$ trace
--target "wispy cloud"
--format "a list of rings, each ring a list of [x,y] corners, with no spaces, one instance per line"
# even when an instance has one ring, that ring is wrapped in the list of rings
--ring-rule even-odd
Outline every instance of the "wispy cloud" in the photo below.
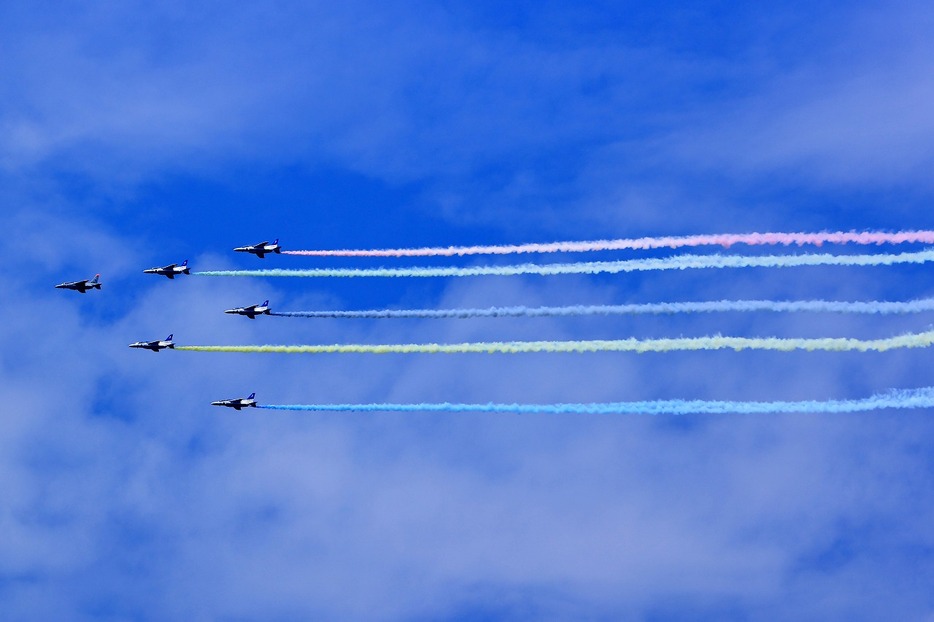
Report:
[[[483,401],[540,403],[672,399],[763,400],[843,399],[934,383],[917,353],[701,353],[499,357],[217,357],[131,351],[127,343],[175,332],[180,343],[382,343],[651,338],[716,334],[876,338],[926,329],[919,317],[565,317],[379,322],[270,322],[223,316],[222,309],[269,298],[282,308],[534,306],[755,298],[902,299],[930,294],[918,267],[812,269],[767,279],[743,271],[538,279],[520,277],[364,287],[224,279],[148,280],[138,272],[154,257],[190,249],[193,266],[225,270],[258,265],[201,249],[230,247],[213,228],[236,218],[226,204],[196,205],[184,180],[222,178],[235,194],[252,169],[326,166],[404,185],[456,225],[482,223],[466,244],[766,228],[788,231],[790,218],[807,212],[809,228],[860,229],[865,211],[840,208],[835,188],[866,179],[859,191],[910,182],[928,156],[907,125],[929,128],[905,102],[927,103],[927,80],[911,81],[930,57],[927,40],[911,35],[891,48],[886,23],[864,30],[836,26],[862,23],[850,7],[807,5],[821,16],[808,36],[782,29],[788,8],[768,6],[760,16],[667,6],[645,14],[615,3],[590,5],[548,25],[542,21],[563,9],[537,8],[531,19],[491,3],[492,26],[477,3],[468,11],[393,5],[282,5],[280,9],[134,3],[43,10],[7,3],[0,15],[0,146],[5,302],[0,308],[0,527],[0,613],[11,619],[202,618],[306,619],[551,618],[743,617],[917,619],[931,614],[933,499],[926,451],[934,437],[927,412],[860,415],[625,419],[603,417],[222,412],[209,401],[254,392],[267,403]],[[394,199],[381,202],[383,228],[405,246],[425,243],[435,230],[417,232]],[[117,187],[144,193],[169,187],[185,199],[156,213],[131,213]],[[93,298],[52,289],[55,276],[115,274]],[[337,237],[310,207],[291,232]],[[913,192],[894,195],[878,212],[906,199],[899,217],[924,226]],[[322,187],[300,187],[294,203],[321,205]],[[922,10],[905,5],[893,11],[923,30]],[[260,217],[275,220],[281,206],[257,200]],[[253,194],[296,182],[283,173]],[[797,186],[808,186],[807,201],[783,201]],[[847,61],[854,41],[867,41],[865,53]],[[346,209],[347,232],[357,225],[358,211]],[[876,97],[878,88],[900,95],[900,102]],[[279,257],[269,267],[312,260]]]

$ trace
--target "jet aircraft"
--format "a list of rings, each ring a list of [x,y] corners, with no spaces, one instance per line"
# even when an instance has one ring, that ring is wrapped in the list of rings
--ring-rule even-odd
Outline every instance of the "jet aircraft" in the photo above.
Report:
[[[172,264],[159,268],[152,268],[144,270],[143,272],[149,274],[157,274],[166,276],[170,279],[174,279],[175,275],[180,274],[190,274],[190,270],[188,266],[188,261],[187,259],[181,264]]]
[[[244,252],[254,254],[261,258],[263,258],[266,253],[274,253],[279,254],[281,253],[281,249],[278,238],[271,244],[265,241],[252,245],[234,248],[234,251],[239,252]]]
[[[61,283],[55,286],[55,288],[74,290],[83,293],[90,289],[101,289],[101,283],[99,282],[100,274],[96,274],[93,279],[88,279],[72,282]]]
[[[255,319],[257,315],[263,314],[270,315],[269,299],[260,304],[226,310],[225,313],[230,314],[235,314],[244,315],[251,319]]]
[[[136,342],[129,345],[129,347],[133,348],[148,349],[152,351],[157,352],[163,349],[174,349],[175,345],[173,342],[173,335],[171,334],[164,340]]]
[[[248,407],[256,407],[255,392],[250,394],[247,398],[238,398],[216,401],[212,402],[212,405],[219,406],[231,407],[239,411],[241,408]]]

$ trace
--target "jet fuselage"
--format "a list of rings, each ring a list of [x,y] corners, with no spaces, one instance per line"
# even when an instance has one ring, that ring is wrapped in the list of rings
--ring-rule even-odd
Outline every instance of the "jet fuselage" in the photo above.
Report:
[[[99,280],[100,275],[98,274],[92,279],[88,279],[79,281],[62,283],[55,286],[55,288],[73,290],[82,293],[86,293],[87,290],[92,289],[101,289],[101,284]]]
[[[190,274],[190,270],[188,266],[188,261],[187,259],[181,264],[171,264],[167,266],[146,269],[142,272],[149,274],[156,274],[165,276],[170,279],[174,279],[175,276],[179,274]]]
[[[170,335],[166,340],[144,341],[136,342],[129,345],[132,348],[147,349],[156,352],[160,351],[162,349],[174,349],[173,335]]]
[[[251,319],[255,319],[256,315],[260,315],[262,314],[269,315],[270,313],[269,301],[267,300],[261,304],[231,309],[225,311],[225,313],[243,315]]]
[[[211,403],[211,405],[218,406],[231,407],[238,411],[246,407],[256,407],[255,393],[251,393],[247,398],[238,398],[215,401]]]
[[[234,248],[234,251],[239,252],[244,252],[254,254],[260,258],[264,258],[265,254],[272,253],[281,254],[281,248],[277,239],[271,244],[265,241],[252,245]]]

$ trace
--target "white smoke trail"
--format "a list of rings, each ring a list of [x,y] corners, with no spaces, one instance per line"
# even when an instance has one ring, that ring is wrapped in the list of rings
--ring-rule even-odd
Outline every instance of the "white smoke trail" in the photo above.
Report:
[[[874,301],[860,302],[827,301],[821,300],[808,301],[728,300],[703,302],[686,302],[604,305],[582,305],[555,307],[527,307],[523,306],[482,308],[445,309],[371,310],[349,311],[342,310],[314,311],[273,312],[269,315],[282,317],[380,319],[404,318],[439,319],[459,319],[497,317],[544,317],[569,316],[664,314],[735,312],[817,312],[851,314],[904,314],[934,311],[934,298],[903,302]]]
[[[378,268],[331,268],[300,270],[270,269],[262,270],[228,270],[192,272],[193,275],[222,277],[297,277],[301,278],[422,277],[448,277],[583,274],[617,273],[698,269],[749,268],[753,267],[776,268],[811,266],[885,266],[901,264],[920,264],[934,261],[934,250],[930,249],[913,253],[856,255],[810,254],[767,256],[732,256],[712,255],[708,256],[686,255],[673,257],[616,261],[555,264],[526,264],[507,266]]]

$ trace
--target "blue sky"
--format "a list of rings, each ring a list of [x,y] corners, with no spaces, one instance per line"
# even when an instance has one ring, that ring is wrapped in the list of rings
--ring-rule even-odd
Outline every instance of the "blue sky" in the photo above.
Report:
[[[808,268],[786,271],[367,282],[149,278],[140,270],[188,258],[196,268],[507,262],[505,258],[398,262],[243,257],[230,248],[278,236],[287,249],[500,243],[719,232],[934,228],[933,10],[923,2],[782,2],[744,7],[718,2],[261,3],[253,6],[156,2],[0,4],[0,215],[6,303],[0,309],[0,529],[0,615],[9,620],[436,620],[927,619],[934,615],[934,466],[928,450],[934,434],[929,411],[832,416],[619,417],[218,412],[209,401],[256,391],[261,402],[565,402],[687,398],[741,400],[861,398],[879,390],[934,385],[924,351],[879,354],[719,353],[411,357],[226,355],[130,351],[128,342],[174,334],[179,343],[324,343],[743,335],[882,337],[929,327],[930,317],[723,316],[449,321],[320,321],[224,316],[221,309],[268,299],[280,310],[608,303],[735,298],[911,299],[931,294],[924,268]],[[105,289],[81,297],[50,286],[102,272]]]

